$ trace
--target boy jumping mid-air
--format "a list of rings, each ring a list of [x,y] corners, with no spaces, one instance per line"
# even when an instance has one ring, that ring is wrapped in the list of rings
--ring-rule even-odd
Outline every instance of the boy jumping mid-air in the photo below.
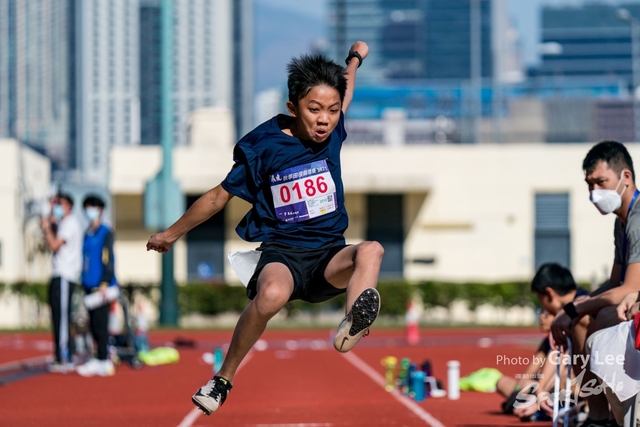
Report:
[[[146,248],[165,254],[180,237],[221,210],[234,195],[253,205],[236,230],[245,241],[261,242],[259,262],[247,287],[247,295],[251,300],[239,318],[226,356],[220,371],[192,397],[192,402],[207,415],[214,413],[229,395],[238,366],[265,330],[267,323],[288,301],[299,299],[313,303],[322,302],[346,291],[346,315],[339,327],[333,345],[338,351],[347,352],[365,335],[376,318],[380,307],[380,297],[375,288],[384,251],[378,242],[365,242],[355,245],[345,245],[344,232],[348,225],[348,216],[344,204],[344,191],[341,176],[340,151],[346,136],[344,116],[353,97],[356,71],[368,54],[368,45],[359,41],[352,45],[346,60],[346,69],[320,55],[295,57],[288,66],[288,101],[286,105],[290,116],[279,115],[262,124],[242,138],[234,148],[234,165],[223,182],[200,197],[179,220],[164,231],[150,237]]]

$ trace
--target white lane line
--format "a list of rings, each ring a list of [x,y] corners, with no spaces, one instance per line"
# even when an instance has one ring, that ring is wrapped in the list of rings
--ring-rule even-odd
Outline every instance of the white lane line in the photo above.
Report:
[[[197,407],[191,410],[178,426],[179,427],[191,427],[196,420],[202,413]]]
[[[253,424],[247,427],[331,427],[334,425],[331,423],[289,423],[287,424]]]
[[[204,413],[196,407],[188,413],[178,426],[179,427],[191,427],[198,417]],[[250,352],[241,363],[238,368],[236,372],[237,372],[252,358],[252,354]]]
[[[26,365],[39,364],[48,364],[53,362],[53,355],[47,355],[45,356],[39,356],[20,360],[8,362],[0,364],[0,372],[11,370],[22,367]]]
[[[399,402],[406,407],[418,417],[433,427],[444,427],[444,425],[421,407],[413,401],[399,393],[397,390],[388,393]],[[386,385],[384,377],[372,368],[365,362],[353,353],[342,353],[343,357],[382,388]]]

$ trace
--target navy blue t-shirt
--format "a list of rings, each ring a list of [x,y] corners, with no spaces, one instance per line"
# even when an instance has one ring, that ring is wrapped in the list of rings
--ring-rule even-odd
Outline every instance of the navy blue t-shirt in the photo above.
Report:
[[[348,225],[348,217],[344,204],[344,192],[341,177],[340,150],[347,135],[344,125],[344,116],[341,111],[339,122],[329,138],[323,143],[301,140],[286,134],[281,130],[294,120],[289,116],[279,115],[260,125],[240,140],[234,148],[234,166],[221,185],[228,192],[254,205],[236,228],[238,235],[246,241],[276,241],[292,245],[313,248],[336,242],[344,243],[344,232]]]

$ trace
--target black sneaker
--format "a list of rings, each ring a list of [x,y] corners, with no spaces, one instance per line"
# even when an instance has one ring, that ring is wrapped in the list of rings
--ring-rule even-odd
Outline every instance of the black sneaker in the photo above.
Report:
[[[225,401],[232,386],[226,379],[218,376],[214,376],[213,380],[209,380],[207,384],[199,389],[192,397],[192,401],[199,409],[203,411],[205,415],[209,415],[217,410]]]
[[[380,296],[377,290],[373,288],[366,288],[358,297],[355,301],[350,312],[345,316],[340,325],[334,339],[334,345],[335,349],[341,352],[347,352],[351,350],[363,336],[368,335],[370,327],[377,317],[380,306]]]

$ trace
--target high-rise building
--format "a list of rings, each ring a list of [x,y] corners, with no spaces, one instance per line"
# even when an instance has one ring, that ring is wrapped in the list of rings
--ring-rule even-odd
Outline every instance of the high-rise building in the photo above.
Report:
[[[541,58],[541,66],[534,72],[542,76],[618,76],[630,81],[632,72],[631,49],[631,29],[630,24],[617,20],[617,9],[621,7],[626,8],[635,19],[640,19],[640,4],[588,4],[568,7],[544,6],[542,10],[542,44],[547,47]]]
[[[233,81],[232,42],[232,0],[193,0],[188,2],[174,1],[173,53],[175,58],[173,71],[174,85],[174,145],[185,145],[187,141],[187,131],[189,114],[199,108],[214,106],[232,108]]]
[[[140,87],[139,91],[140,97],[141,137],[141,144],[148,145],[161,143],[161,109],[162,105],[161,90],[161,0],[140,0],[139,24],[140,46]]]
[[[139,57],[138,53],[139,5],[137,0],[84,0],[77,3],[78,20],[77,67],[78,74],[77,85],[77,152],[78,166],[85,179],[93,183],[106,184],[108,177],[110,148],[116,145],[138,144],[140,140],[139,117]]]
[[[173,141],[175,145],[185,145],[187,141],[188,118],[192,111],[201,108],[218,106],[232,109],[239,101],[235,101],[235,95],[243,92],[235,86],[247,74],[251,76],[250,62],[243,74],[234,74],[234,11],[237,6],[232,0],[191,0],[173,2],[173,93],[174,110]],[[142,144],[156,144],[160,142],[161,134],[161,39],[162,29],[160,20],[162,0],[140,0],[140,87]],[[250,14],[250,8],[242,13]]]
[[[480,53],[481,73],[483,77],[491,77],[493,73],[492,28],[492,1],[472,0],[430,0],[427,15],[427,46],[426,50],[427,78],[434,79],[467,79],[471,73],[472,41],[472,31],[474,23],[472,19],[472,2],[476,2],[480,10],[477,18],[481,21],[476,23],[479,27],[480,41]]]
[[[125,144],[158,144],[161,139],[161,37],[161,0],[0,0],[0,136],[18,138],[51,157],[59,170],[77,169],[83,180],[100,185],[106,185],[110,147]],[[221,107],[235,110],[237,133],[247,132],[253,124],[252,0],[173,0],[173,129],[173,142],[177,145],[186,145],[189,115],[196,109],[207,107]]]
[[[15,95],[16,89],[15,82],[15,54],[16,44],[15,21],[15,1],[9,0],[0,0],[0,136],[9,137],[15,137],[15,131],[16,108]]]
[[[75,54],[74,50],[75,34],[74,20],[75,9],[73,0],[0,0],[0,137],[17,138],[53,159],[54,168],[66,169],[73,166],[72,154],[75,136],[74,122],[75,118],[74,68]]]
[[[469,79],[471,74],[472,50],[472,32],[476,23],[480,37],[479,50],[482,76],[491,77],[493,72],[492,24],[495,17],[492,13],[494,3],[504,3],[500,0],[346,0],[329,0],[329,36],[331,57],[339,61],[343,60],[351,44],[357,40],[366,41],[370,48],[368,67],[361,72],[364,78],[391,80],[420,79]],[[479,9],[476,22],[472,21],[472,5],[476,1]]]
[[[359,78],[376,80],[388,78],[422,78],[426,76],[426,30],[427,0],[392,1],[388,0],[328,0],[329,20],[329,53],[332,58],[342,64],[351,45],[358,40],[366,41],[370,49],[367,59],[368,66],[359,72]]]

